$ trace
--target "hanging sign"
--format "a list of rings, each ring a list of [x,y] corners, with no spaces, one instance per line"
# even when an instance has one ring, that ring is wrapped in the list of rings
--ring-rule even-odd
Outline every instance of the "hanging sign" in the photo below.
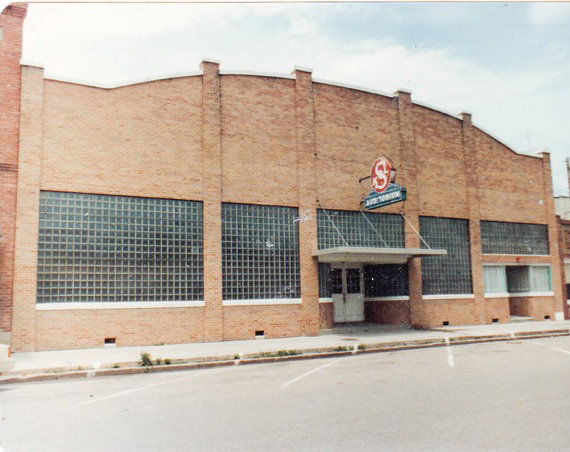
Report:
[[[396,173],[388,159],[381,157],[376,160],[372,166],[371,173],[371,181],[373,190],[367,195],[363,203],[364,207],[369,210],[406,200],[406,189],[394,183]]]

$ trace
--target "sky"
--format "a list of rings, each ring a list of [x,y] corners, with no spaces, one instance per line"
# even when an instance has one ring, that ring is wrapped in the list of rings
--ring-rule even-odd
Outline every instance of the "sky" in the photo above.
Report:
[[[46,76],[64,77],[102,83],[111,83],[175,73],[198,71],[203,57],[221,60],[221,69],[290,74],[296,65],[313,68],[313,78],[356,85],[391,94],[402,88],[411,90],[413,100],[451,114],[473,112],[473,123],[521,154],[550,151],[555,195],[569,195],[565,161],[570,155],[570,3],[422,3],[324,3],[193,4],[31,4],[25,24],[23,59],[44,65]]]

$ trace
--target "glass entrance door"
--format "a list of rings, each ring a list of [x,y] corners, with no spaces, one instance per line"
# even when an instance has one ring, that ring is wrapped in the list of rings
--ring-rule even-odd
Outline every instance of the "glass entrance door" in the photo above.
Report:
[[[332,295],[334,307],[334,323],[356,322],[364,320],[364,304],[363,281],[362,267],[357,264],[339,264],[331,269]]]

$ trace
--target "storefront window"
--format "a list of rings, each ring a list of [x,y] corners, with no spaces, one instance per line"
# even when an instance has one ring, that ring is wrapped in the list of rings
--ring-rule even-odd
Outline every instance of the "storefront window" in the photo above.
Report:
[[[203,238],[201,202],[41,191],[40,202],[37,296],[37,303],[68,302],[129,302],[152,301],[190,301],[203,299]]]
[[[552,291],[551,267],[547,265],[485,265],[483,268],[484,273],[485,293],[488,294],[506,293],[511,294],[548,292]]]

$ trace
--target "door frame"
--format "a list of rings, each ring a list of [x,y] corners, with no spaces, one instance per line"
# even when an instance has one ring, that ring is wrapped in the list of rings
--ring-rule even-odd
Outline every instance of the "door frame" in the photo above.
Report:
[[[342,287],[342,294],[331,294],[333,301],[333,319],[334,323],[350,323],[364,321],[364,284],[363,263],[349,263],[344,262],[340,263],[331,263],[331,269],[341,269]],[[360,291],[357,293],[348,294],[347,273],[347,269],[358,269],[360,277]],[[356,320],[347,320],[346,306],[348,302],[359,304],[357,311],[361,311],[363,315],[358,314]],[[352,295],[351,299],[347,298]]]

